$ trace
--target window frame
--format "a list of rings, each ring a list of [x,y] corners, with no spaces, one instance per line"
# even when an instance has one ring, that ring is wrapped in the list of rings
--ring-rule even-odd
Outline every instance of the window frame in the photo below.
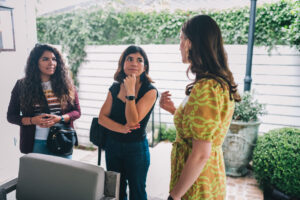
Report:
[[[8,7],[0,5],[0,12],[4,11],[5,12],[9,12],[10,19],[8,23],[9,29],[5,30],[3,26],[3,28],[2,30],[0,29],[0,52],[5,51],[16,51],[15,36],[14,23],[13,12],[13,8]],[[9,46],[4,46],[4,42],[3,41],[7,39],[11,40],[7,43],[9,43]],[[3,37],[3,32],[5,36],[5,34],[9,34],[10,36],[7,38]],[[2,21],[6,20],[4,19],[1,20],[1,15],[0,13],[0,27],[1,29],[1,21]],[[7,31],[9,32],[4,32]],[[10,28],[11,26],[11,30]]]

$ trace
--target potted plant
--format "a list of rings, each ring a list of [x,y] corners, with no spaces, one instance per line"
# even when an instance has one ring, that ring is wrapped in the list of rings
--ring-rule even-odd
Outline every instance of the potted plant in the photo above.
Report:
[[[255,146],[258,134],[259,126],[261,122],[258,117],[265,114],[265,106],[253,98],[253,93],[248,92],[244,92],[241,98],[241,101],[236,103],[232,121],[229,128],[228,132],[224,140],[223,147],[222,145],[224,158],[225,163],[226,175],[233,176],[242,176],[248,173],[247,167],[251,160],[254,146]]]
[[[299,199],[300,195],[300,158],[299,154],[300,150],[300,129],[289,127],[281,128],[271,130],[258,138],[257,144],[253,153],[253,171],[257,180],[264,192],[264,199],[278,199],[282,200]]]

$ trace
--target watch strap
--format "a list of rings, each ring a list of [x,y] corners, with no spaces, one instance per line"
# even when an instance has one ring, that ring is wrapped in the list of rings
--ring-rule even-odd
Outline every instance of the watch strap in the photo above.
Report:
[[[128,100],[135,100],[135,96],[130,96],[132,95],[128,96],[126,96],[124,97]]]
[[[170,196],[172,195],[169,195],[167,200],[172,200],[174,199]]]
[[[65,121],[63,115],[61,115],[61,119],[60,122],[64,123]]]

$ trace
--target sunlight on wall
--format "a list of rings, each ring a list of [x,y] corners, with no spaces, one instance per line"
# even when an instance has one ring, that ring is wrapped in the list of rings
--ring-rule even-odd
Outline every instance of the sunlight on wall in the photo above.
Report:
[[[16,175],[18,167],[18,159],[21,155],[19,148],[19,126],[11,124],[7,122],[6,115],[12,89],[17,80],[24,76],[24,68],[29,52],[36,42],[37,41],[36,30],[35,1],[29,0],[11,0],[9,1],[0,1],[0,5],[3,6],[13,8],[16,47],[15,51],[0,51],[0,85],[1,89],[0,108],[0,160],[2,161],[0,167],[0,182],[10,178]]]

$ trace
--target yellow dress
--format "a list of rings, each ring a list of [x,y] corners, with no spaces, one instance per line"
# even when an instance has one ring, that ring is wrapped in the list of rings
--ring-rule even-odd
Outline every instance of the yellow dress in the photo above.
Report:
[[[195,84],[187,101],[182,103],[176,111],[174,117],[174,121],[177,133],[175,143],[174,141],[171,156],[171,173],[170,192],[179,179],[181,172],[192,149],[192,139],[210,141],[212,144],[212,149],[210,157],[203,169],[200,175],[192,186],[182,198],[182,200],[224,200],[226,195],[225,171],[222,148],[222,144],[230,124],[234,109],[234,101],[230,100],[228,88],[226,87],[223,89],[220,83],[213,79],[202,79]]]

